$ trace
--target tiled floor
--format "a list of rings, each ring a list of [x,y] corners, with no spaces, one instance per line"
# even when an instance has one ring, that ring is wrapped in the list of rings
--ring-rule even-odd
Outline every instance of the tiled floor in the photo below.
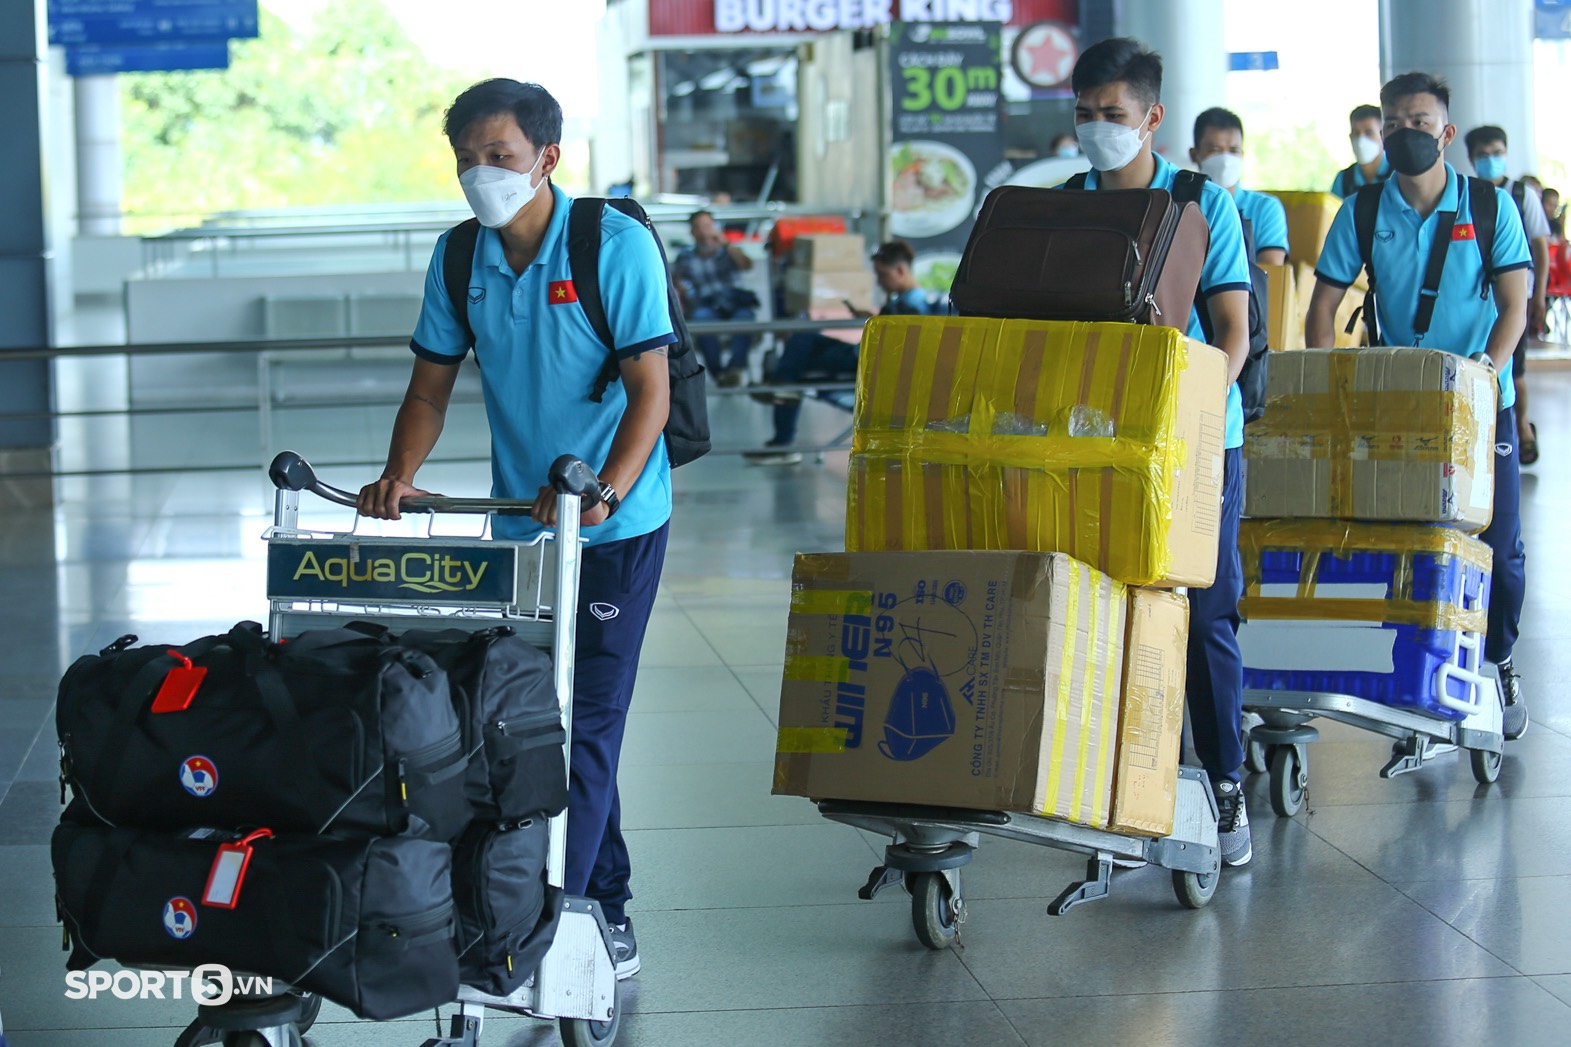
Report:
[[[880,855],[878,840],[819,818],[807,801],[770,796],[772,738],[792,551],[837,547],[843,515],[844,459],[786,469],[750,469],[734,458],[715,457],[679,472],[671,551],[631,715],[622,780],[644,971],[630,984],[622,1043],[635,1047],[1020,1044],[1571,1045],[1571,702],[1558,684],[1571,676],[1571,648],[1558,638],[1571,616],[1571,571],[1557,561],[1555,534],[1571,506],[1571,372],[1538,378],[1537,417],[1547,456],[1524,489],[1532,584],[1519,656],[1537,721],[1527,738],[1510,749],[1498,785],[1479,789],[1456,756],[1391,783],[1375,777],[1388,748],[1379,738],[1333,727],[1313,750],[1309,811],[1288,822],[1271,815],[1261,779],[1249,783],[1256,859],[1226,877],[1208,909],[1180,910],[1161,871],[1119,873],[1112,898],[1053,919],[1044,907],[1082,868],[1079,858],[1026,845],[987,840],[965,877],[971,912],[960,950],[931,953],[916,942],[899,892],[861,903],[854,893]],[[13,514],[0,524],[0,733],[0,1008],[14,1047],[167,1047],[191,1013],[177,1002],[66,1001],[46,846],[59,807],[51,710],[54,682],[68,660],[125,632],[178,641],[262,614],[262,532],[270,507],[259,471],[70,478],[54,513]],[[255,416],[138,420],[125,444],[88,446],[85,425],[65,452],[84,468],[99,460],[199,464],[255,458]],[[318,457],[371,459],[382,449],[388,410],[295,416],[289,439]],[[311,1038],[321,1045],[417,1045],[435,1029],[429,1017],[376,1026],[330,1008]],[[761,438],[764,410],[734,398],[718,408],[716,422],[740,444]],[[486,1045],[554,1043],[551,1026],[500,1017],[487,1022]],[[446,492],[483,492],[483,464],[435,466],[424,480]],[[485,448],[473,418],[444,437],[444,447]],[[817,436],[834,433],[844,416],[811,406]],[[344,466],[326,477],[350,487],[371,470]],[[313,521],[330,527],[347,522],[328,510]]]

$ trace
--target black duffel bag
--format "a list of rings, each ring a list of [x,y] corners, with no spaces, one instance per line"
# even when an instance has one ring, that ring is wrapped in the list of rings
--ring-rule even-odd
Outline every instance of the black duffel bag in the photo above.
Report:
[[[464,730],[464,750],[470,755],[465,791],[477,821],[510,822],[559,814],[567,805],[567,773],[563,747],[566,737],[555,687],[553,662],[548,654],[519,637],[511,627],[501,626],[470,633],[459,629],[409,631],[398,635],[398,643],[430,656],[446,673]],[[377,630],[377,626],[355,623],[350,628]]]
[[[81,970],[102,959],[161,968],[190,968],[213,963],[317,993],[367,1019],[393,1019],[452,1002],[459,988],[449,845],[414,838],[293,835],[256,839],[232,908],[214,907],[204,897],[221,846],[238,835],[199,829],[182,834],[63,824],[56,828],[52,843],[58,909],[71,941],[70,969]]]
[[[509,996],[533,974],[553,941],[561,911],[562,891],[548,884],[546,868],[550,836],[549,823],[542,818],[495,825],[474,821],[453,848],[453,893],[457,914],[460,976],[463,983],[493,995]]]
[[[445,674],[429,657],[387,639],[348,629],[310,630],[285,643],[269,643],[256,623],[241,623],[228,633],[176,647],[128,647],[134,636],[76,662],[61,679],[56,716],[62,751],[62,776],[80,801],[103,823],[153,829],[268,825],[280,833],[332,831],[405,834],[449,841],[462,832],[471,815],[463,792],[467,757]]]

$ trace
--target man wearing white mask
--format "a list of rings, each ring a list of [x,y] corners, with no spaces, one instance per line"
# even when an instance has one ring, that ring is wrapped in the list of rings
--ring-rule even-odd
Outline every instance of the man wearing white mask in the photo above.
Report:
[[[358,509],[367,516],[397,520],[402,498],[421,494],[414,477],[438,441],[459,367],[472,348],[480,365],[492,443],[493,496],[535,500],[533,518],[495,517],[492,530],[498,539],[527,540],[554,526],[556,497],[544,483],[555,456],[576,453],[598,471],[603,499],[582,514],[584,542],[576,647],[565,891],[599,901],[611,926],[618,977],[628,977],[639,969],[637,947],[623,907],[630,898],[628,853],[622,838],[616,779],[622,738],[641,647],[663,564],[671,505],[670,471],[662,432],[669,414],[668,346],[676,342],[668,305],[667,272],[658,246],[644,225],[608,207],[602,217],[599,283],[620,374],[598,404],[588,396],[610,354],[579,305],[568,253],[568,217],[574,202],[549,181],[560,160],[561,108],[542,86],[495,78],[467,88],[446,113],[444,131],[454,153],[459,183],[480,224],[469,277],[467,316],[459,317],[444,280],[444,254],[451,231],[439,238],[426,278],[423,306],[411,345],[416,358],[407,394],[398,412],[383,477],[361,490]]]
[[[1360,105],[1351,111],[1349,138],[1356,162],[1338,173],[1330,189],[1333,194],[1344,199],[1354,194],[1360,186],[1387,181],[1393,170],[1384,155],[1382,132],[1382,113],[1379,107],[1371,105]]]
[[[1210,240],[1199,283],[1199,298],[1186,327],[1190,337],[1205,340],[1198,306],[1208,309],[1215,344],[1229,356],[1223,495],[1216,580],[1209,589],[1189,589],[1190,616],[1187,699],[1195,751],[1210,778],[1220,814],[1219,831],[1223,862],[1231,867],[1246,864],[1252,856],[1250,829],[1240,785],[1244,754],[1242,735],[1242,663],[1236,635],[1243,582],[1238,536],[1243,494],[1242,455],[1244,407],[1236,382],[1249,354],[1248,307],[1251,279],[1238,209],[1225,189],[1208,181],[1202,186],[1199,204],[1210,226]],[[1161,57],[1134,40],[1114,37],[1086,49],[1072,73],[1077,137],[1093,169],[1086,177],[1085,189],[1173,189],[1178,167],[1153,152],[1152,137],[1163,121]]]
[[[1276,197],[1243,189],[1241,185],[1245,156],[1244,135],[1241,120],[1234,112],[1221,108],[1212,108],[1201,113],[1194,124],[1194,144],[1189,157],[1208,178],[1231,193],[1243,218],[1250,223],[1257,262],[1262,265],[1280,265],[1285,263],[1289,252],[1288,229],[1284,207]]]

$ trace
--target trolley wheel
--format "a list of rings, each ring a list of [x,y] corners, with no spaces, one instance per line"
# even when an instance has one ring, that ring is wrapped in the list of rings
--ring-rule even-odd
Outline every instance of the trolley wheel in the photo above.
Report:
[[[310,1031],[319,1016],[322,1004],[322,997],[315,993],[302,993],[302,1015],[294,1021],[296,1027],[302,1035]]]
[[[941,950],[953,945],[958,935],[961,905],[957,896],[952,898],[949,883],[940,872],[911,873],[908,880],[912,901],[912,919],[916,935],[923,945],[933,950]]]
[[[1272,807],[1276,814],[1282,817],[1294,817],[1302,808],[1307,790],[1308,776],[1305,755],[1299,745],[1282,745],[1273,747],[1270,763],[1270,798]]]
[[[193,1022],[175,1040],[174,1047],[211,1047],[222,1043],[222,1033],[209,1027]]]
[[[1472,772],[1475,779],[1479,784],[1492,784],[1498,779],[1503,761],[1503,754],[1475,749],[1469,751]]]
[[[1269,769],[1269,754],[1266,745],[1251,738],[1246,741],[1244,767],[1251,773],[1255,774],[1266,773]]]
[[[621,982],[617,981],[613,997],[613,1016],[607,1021],[599,1022],[588,1019],[562,1017],[559,1021],[560,1036],[564,1047],[609,1047],[615,1040],[619,1031],[622,1009],[622,997]]]
[[[1172,881],[1175,894],[1180,904],[1189,909],[1199,909],[1208,904],[1214,895],[1220,878],[1220,872],[1202,873],[1179,871],[1175,870],[1172,874]]]
[[[222,1047],[274,1047],[266,1037],[257,1031],[240,1031],[226,1033],[222,1042]],[[285,1026],[287,1030],[285,1044],[278,1047],[304,1047],[305,1042],[296,1025]]]

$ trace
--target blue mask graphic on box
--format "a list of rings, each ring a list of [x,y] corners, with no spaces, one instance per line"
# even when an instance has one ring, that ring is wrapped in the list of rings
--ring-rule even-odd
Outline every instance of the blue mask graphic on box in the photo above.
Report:
[[[1493,182],[1505,177],[1507,166],[1507,157],[1503,154],[1479,156],[1474,162],[1475,171],[1481,179]]]
[[[952,736],[956,728],[956,720],[947,689],[938,675],[931,668],[921,667],[908,671],[897,687],[892,697],[884,726],[884,740],[879,742],[879,750],[887,758],[898,761],[914,761],[926,755]]]

